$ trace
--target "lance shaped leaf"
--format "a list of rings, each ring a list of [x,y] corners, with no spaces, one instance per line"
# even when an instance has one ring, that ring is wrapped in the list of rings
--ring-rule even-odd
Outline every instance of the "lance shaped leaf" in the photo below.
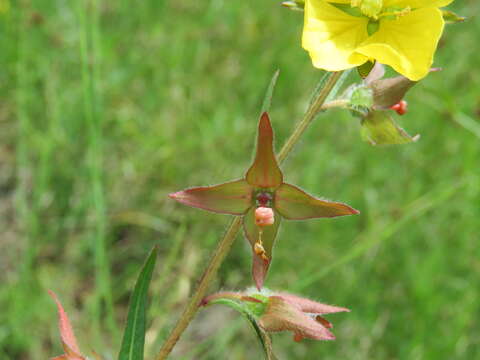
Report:
[[[386,145],[403,144],[417,141],[421,136],[417,135],[413,137],[400,127],[399,127],[390,115],[385,111],[372,111],[361,121],[362,131],[361,129],[362,138],[373,145]]]
[[[138,277],[130,299],[129,310],[120,351],[118,356],[118,360],[144,360],[144,348],[146,328],[146,317],[147,297],[149,285],[151,280],[156,261],[157,253],[157,249],[155,246],[150,253]]]
[[[256,151],[254,161],[243,179],[212,186],[191,188],[171,194],[170,197],[184,204],[214,212],[243,216],[243,225],[245,236],[251,245],[253,254],[252,267],[252,274],[258,289],[262,287],[272,260],[272,253],[282,216],[294,220],[330,217],[358,214],[358,211],[345,204],[319,199],[309,195],[296,187],[283,182],[283,176],[274,153],[273,142],[274,134],[268,114],[264,112],[261,116],[258,125],[258,131]],[[267,103],[276,78],[276,74],[267,92]]]
[[[49,290],[48,292],[57,305],[58,319],[58,325],[61,338],[62,344],[65,354],[54,358],[51,360],[85,360],[86,358],[82,356],[78,346],[77,341],[75,336],[69,319],[61,303],[58,298],[54,292]]]

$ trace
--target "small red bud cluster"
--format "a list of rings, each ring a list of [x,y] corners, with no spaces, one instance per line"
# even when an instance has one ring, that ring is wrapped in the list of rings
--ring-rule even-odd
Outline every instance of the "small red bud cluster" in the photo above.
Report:
[[[406,114],[408,110],[408,103],[404,100],[402,100],[389,108],[397,112],[397,114],[402,115]]]

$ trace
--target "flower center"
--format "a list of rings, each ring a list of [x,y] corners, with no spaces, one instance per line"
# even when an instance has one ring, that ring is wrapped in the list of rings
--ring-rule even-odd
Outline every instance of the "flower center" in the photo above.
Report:
[[[272,207],[273,194],[269,192],[262,190],[255,194],[256,204],[257,206],[262,207]]]
[[[412,10],[410,6],[408,6],[404,8],[394,7],[388,8],[384,8],[382,13],[377,16],[386,19],[395,20],[410,13]]]
[[[351,6],[354,7],[358,7],[363,15],[367,16],[371,18],[378,19],[378,15],[379,15],[383,7],[383,0],[351,0]]]

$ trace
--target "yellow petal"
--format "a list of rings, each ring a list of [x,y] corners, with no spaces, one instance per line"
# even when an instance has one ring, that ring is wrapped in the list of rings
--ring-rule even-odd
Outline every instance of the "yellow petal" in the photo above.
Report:
[[[433,61],[434,53],[443,30],[444,24],[441,11],[436,8],[431,7],[413,11],[406,15],[401,17],[396,20],[384,20],[380,22],[379,30],[366,41],[357,48],[357,52],[366,56],[377,60],[381,63],[386,64],[392,67],[398,72],[413,81],[417,81],[427,75]]]
[[[333,6],[322,0],[307,0],[305,6],[305,21],[303,33],[302,44],[303,48],[309,52],[315,67],[331,71],[338,71],[360,65],[369,60],[366,56],[354,53],[357,46],[368,38],[367,27],[368,19],[361,17],[355,17],[347,14]]]
[[[384,0],[384,7],[395,6],[405,7],[409,6],[414,9],[418,8],[431,7],[443,7],[448,5],[455,0]]]

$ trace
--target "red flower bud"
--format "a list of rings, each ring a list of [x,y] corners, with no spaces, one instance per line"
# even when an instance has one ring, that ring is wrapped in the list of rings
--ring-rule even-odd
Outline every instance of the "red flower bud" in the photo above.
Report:
[[[402,115],[406,114],[406,113],[408,110],[408,103],[404,100],[402,100],[400,101],[389,108],[397,112],[397,114]]]

